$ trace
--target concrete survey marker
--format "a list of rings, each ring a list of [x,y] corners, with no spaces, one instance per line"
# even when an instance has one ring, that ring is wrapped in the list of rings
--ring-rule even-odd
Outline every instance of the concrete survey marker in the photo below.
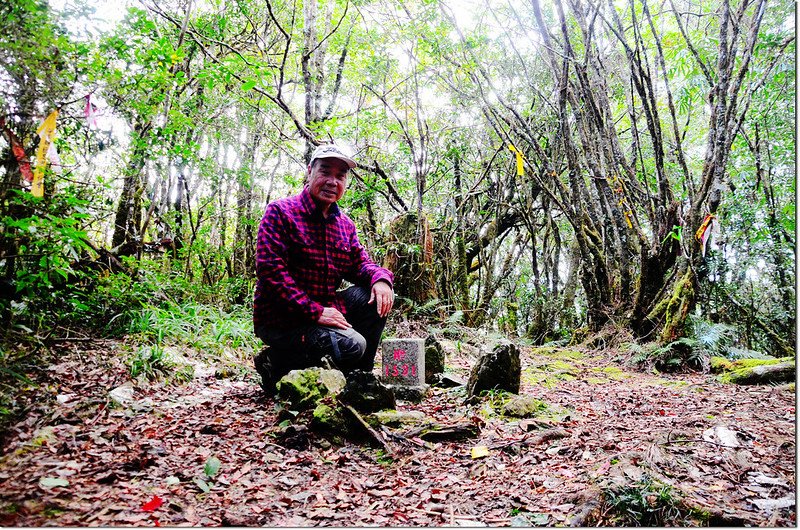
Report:
[[[382,344],[382,379],[385,383],[395,386],[420,387],[424,385],[425,373],[425,350],[424,339],[420,338],[385,339]]]

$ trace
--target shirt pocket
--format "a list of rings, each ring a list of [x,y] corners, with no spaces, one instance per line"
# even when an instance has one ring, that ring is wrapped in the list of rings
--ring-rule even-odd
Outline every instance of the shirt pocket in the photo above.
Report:
[[[340,275],[346,274],[352,266],[352,255],[353,249],[347,241],[343,240],[336,240],[330,247],[330,258],[332,268]]]
[[[301,274],[309,274],[322,269],[324,265],[324,251],[320,242],[311,234],[297,230],[292,236],[288,248],[289,265],[290,269]]]

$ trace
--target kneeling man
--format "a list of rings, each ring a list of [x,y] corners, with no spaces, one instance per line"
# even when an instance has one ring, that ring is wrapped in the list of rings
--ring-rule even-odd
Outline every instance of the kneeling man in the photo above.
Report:
[[[345,373],[357,369],[371,372],[381,333],[394,300],[392,272],[373,263],[358,239],[354,223],[337,205],[347,187],[350,169],[356,167],[356,162],[334,145],[322,145],[314,151],[307,172],[306,184],[300,194],[273,202],[268,205],[259,227],[256,260],[257,281],[254,298],[254,328],[256,335],[270,347],[266,355],[260,354],[255,361],[265,390],[272,391],[277,380],[291,370],[318,365],[324,355]],[[337,291],[344,279],[354,285],[343,291]]]

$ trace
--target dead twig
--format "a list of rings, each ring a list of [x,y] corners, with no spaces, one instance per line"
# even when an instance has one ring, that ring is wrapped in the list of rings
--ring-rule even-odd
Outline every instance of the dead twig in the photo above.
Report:
[[[391,455],[393,451],[379,433],[373,429],[351,405],[342,404],[343,408],[349,415],[354,424],[358,425],[367,436],[369,440],[387,453]]]
[[[552,428],[541,432],[535,433],[528,433],[521,438],[506,442],[494,444],[489,449],[500,449],[516,445],[539,445],[554,440],[564,438],[569,436],[569,434],[566,430],[559,428]]]

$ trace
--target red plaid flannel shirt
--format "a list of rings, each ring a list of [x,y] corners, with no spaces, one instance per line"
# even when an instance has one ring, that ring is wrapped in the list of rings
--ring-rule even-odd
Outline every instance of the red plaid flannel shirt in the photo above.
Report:
[[[353,284],[369,287],[376,282],[382,280],[392,284],[393,274],[372,261],[358,239],[355,226],[351,219],[334,204],[330,207],[328,219],[324,219],[306,187],[299,195],[272,202],[267,207],[259,228],[256,259],[257,281],[254,298],[253,327],[291,327],[316,322],[325,307],[334,307],[345,315],[346,311],[342,298],[336,292],[344,279]]]

